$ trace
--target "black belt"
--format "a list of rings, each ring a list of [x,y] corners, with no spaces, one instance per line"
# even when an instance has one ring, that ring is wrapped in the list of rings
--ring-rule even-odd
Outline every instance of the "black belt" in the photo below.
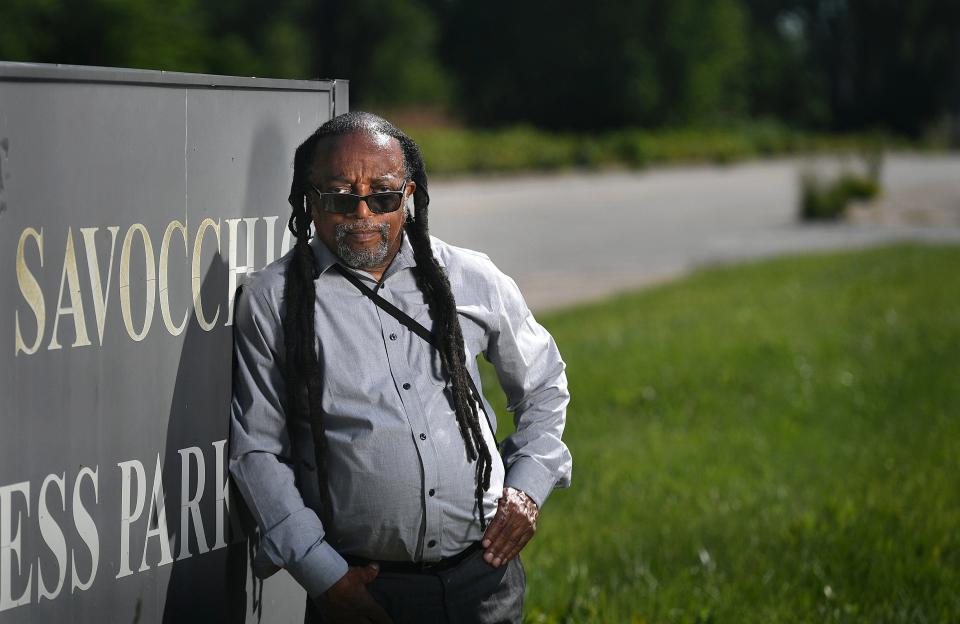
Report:
[[[350,566],[365,566],[373,563],[377,563],[382,572],[422,574],[432,574],[448,570],[458,565],[474,553],[482,549],[481,542],[475,542],[464,550],[452,556],[435,561],[428,562],[388,561],[375,560],[347,554],[342,555]]]

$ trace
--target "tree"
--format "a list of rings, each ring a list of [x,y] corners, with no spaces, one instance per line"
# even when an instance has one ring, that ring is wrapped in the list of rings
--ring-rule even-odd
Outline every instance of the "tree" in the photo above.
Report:
[[[415,1],[397,2],[390,0],[355,0],[349,3],[338,0],[325,0],[316,4],[310,19],[312,37],[317,43],[316,67],[320,76],[346,78],[351,81],[351,99],[360,106],[395,107],[428,104],[447,105],[451,92],[451,79],[440,63],[437,54],[438,26],[434,13],[425,6]]]
[[[745,109],[743,66],[746,56],[745,17],[738,0],[718,0],[707,3],[690,0],[654,0],[633,3],[557,1],[548,6],[492,0],[481,4],[464,0],[454,3],[446,14],[446,36],[442,47],[452,74],[459,77],[459,104],[477,123],[526,122],[553,128],[607,128],[628,125],[654,125],[708,122],[739,116]]]

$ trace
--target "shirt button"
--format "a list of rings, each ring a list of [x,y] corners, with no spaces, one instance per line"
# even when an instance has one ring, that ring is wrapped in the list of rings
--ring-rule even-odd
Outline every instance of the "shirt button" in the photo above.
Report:
[[[411,386],[409,383],[404,383],[402,386],[404,390],[409,390]]]
[[[427,544],[428,547],[435,547],[437,543],[436,540],[429,540]]]
[[[429,495],[429,496],[433,497],[435,494],[435,489],[430,489],[428,493]]]
[[[420,433],[419,436],[421,440],[426,440],[427,438],[426,434],[424,433]]]
[[[392,342],[393,341],[397,340],[397,334],[393,333],[392,332],[389,336],[389,338]]]

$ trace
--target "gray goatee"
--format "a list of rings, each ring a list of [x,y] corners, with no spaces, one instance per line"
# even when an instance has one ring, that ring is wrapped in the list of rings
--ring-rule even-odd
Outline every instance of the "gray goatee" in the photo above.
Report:
[[[356,269],[367,269],[375,267],[383,263],[386,259],[389,249],[389,241],[391,237],[390,225],[386,223],[375,223],[355,222],[344,224],[337,224],[335,228],[335,235],[338,256],[349,266]],[[346,237],[350,233],[359,231],[375,231],[379,233],[380,239],[375,247],[356,250],[351,249],[346,242]],[[403,212],[405,217],[406,213],[405,206]]]

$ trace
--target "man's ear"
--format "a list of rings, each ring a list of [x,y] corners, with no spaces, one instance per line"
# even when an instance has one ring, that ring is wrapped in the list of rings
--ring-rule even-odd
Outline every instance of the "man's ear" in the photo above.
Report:
[[[314,226],[318,215],[318,209],[307,194],[304,198],[304,206],[308,216],[311,222],[311,226]]]
[[[415,221],[415,201],[412,193],[407,198],[405,202],[405,208],[407,213],[407,217],[406,221],[411,222]]]

